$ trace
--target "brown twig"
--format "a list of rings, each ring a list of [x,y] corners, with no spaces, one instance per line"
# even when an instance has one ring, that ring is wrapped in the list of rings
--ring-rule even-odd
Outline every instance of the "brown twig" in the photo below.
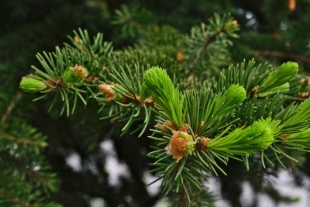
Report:
[[[289,59],[299,61],[309,62],[310,60],[310,58],[302,55],[298,55],[286,53],[285,52],[273,51],[264,50],[264,51],[257,50],[253,52],[259,56],[270,57],[282,58]]]
[[[21,98],[23,94],[22,92],[18,91],[15,96],[11,99],[11,101],[6,110],[4,114],[2,115],[1,124],[2,125],[4,124],[8,116],[9,116],[15,105]]]
[[[214,34],[209,37],[208,38],[204,43],[201,51],[203,51],[200,53],[203,53],[206,49],[212,42],[216,41],[216,37],[224,30],[222,29],[218,29]],[[191,75],[193,74],[193,70],[198,59],[201,55],[198,55],[196,52],[196,54],[193,58],[190,64],[189,69]]]

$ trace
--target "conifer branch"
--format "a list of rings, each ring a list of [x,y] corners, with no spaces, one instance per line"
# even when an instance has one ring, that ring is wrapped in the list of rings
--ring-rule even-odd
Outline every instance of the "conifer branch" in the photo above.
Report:
[[[27,138],[20,137],[12,135],[13,134],[8,134],[2,131],[0,131],[0,139],[7,139],[11,141],[19,144],[26,145],[26,146],[29,145],[33,147],[42,147],[46,146],[46,143],[44,141],[38,140],[30,140]]]
[[[21,99],[22,95],[22,93],[21,92],[17,92],[15,96],[12,99],[6,110],[6,111],[2,116],[1,121],[1,125],[4,125],[8,117],[15,106],[16,102],[17,102]]]
[[[4,197],[14,204],[16,204],[23,207],[30,207],[32,206],[29,202],[21,200],[18,196],[11,195],[10,193],[6,192],[5,188],[3,189],[4,188],[0,188],[0,193],[1,197]]]
[[[202,23],[200,28],[198,27],[193,27],[191,30],[191,35],[186,37],[185,38],[185,42],[187,47],[185,50],[185,56],[190,56],[187,58],[189,74],[194,75],[194,69],[198,62],[204,55],[207,51],[208,47],[212,44],[214,48],[211,48],[210,51],[217,52],[224,52],[225,48],[232,44],[230,40],[228,40],[228,36],[236,38],[238,36],[234,32],[238,30],[237,22],[233,20],[229,14],[222,16],[215,14],[214,18],[210,18],[209,21],[210,25],[208,26]],[[207,55],[211,55],[207,53]],[[214,49],[217,48],[218,50]]]
[[[204,190],[203,181],[207,180],[205,174],[227,173],[221,165],[227,165],[230,159],[243,162],[248,170],[252,154],[260,156],[262,166],[273,165],[277,162],[285,168],[285,160],[298,161],[289,151],[291,150],[302,152],[309,150],[309,98],[300,104],[285,103],[286,95],[293,91],[291,84],[298,72],[298,64],[293,62],[284,63],[277,69],[268,64],[256,64],[253,60],[230,66],[225,70],[215,74],[211,81],[204,70],[192,85],[182,83],[188,71],[192,74],[198,69],[205,69],[213,61],[217,67],[223,60],[227,65],[227,49],[232,43],[230,38],[236,38],[237,24],[228,14],[222,16],[215,14],[213,19],[209,19],[209,25],[203,24],[199,27],[193,27],[191,33],[175,44],[183,43],[184,58],[178,62],[170,56],[176,51],[171,45],[164,47],[169,41],[162,40],[162,45],[156,47],[156,41],[150,43],[155,49],[148,49],[147,37],[138,33],[146,30],[151,34],[157,33],[141,27],[144,23],[136,21],[136,15],[146,12],[124,7],[117,12],[116,24],[122,24],[124,32],[140,39],[137,44],[122,51],[114,51],[111,43],[103,42],[103,34],[98,34],[91,42],[87,32],[80,29],[70,38],[72,45],[66,44],[64,48],[57,47],[55,52],[38,54],[37,57],[43,69],[33,67],[35,73],[22,79],[20,86],[24,91],[44,94],[36,99],[48,98],[52,92],[55,96],[51,108],[58,100],[61,104],[60,111],[69,115],[75,113],[78,98],[85,106],[92,97],[102,106],[99,111],[104,114],[101,118],[123,123],[121,133],[140,131],[139,138],[148,128],[153,133],[148,137],[154,140],[155,145],[147,155],[154,160],[151,171],[161,180],[161,189],[165,195],[178,194],[178,198],[188,204],[195,204],[196,198],[200,201],[201,194],[195,194]],[[24,142],[18,137],[8,135],[8,140]],[[178,36],[177,32],[167,29],[171,35]],[[131,32],[135,28],[139,30],[137,34]],[[180,77],[169,78],[179,74]],[[220,59],[212,60],[216,56]]]
[[[25,172],[30,180],[34,180],[36,182],[40,183],[43,187],[48,188],[51,190],[55,189],[54,183],[47,177],[43,177],[45,176],[39,171],[37,171],[33,170],[31,165],[28,164],[30,163],[26,163],[21,159],[15,156],[15,157],[11,155],[10,154],[8,151],[0,151],[1,157],[3,157],[10,161],[12,165],[14,162],[14,166],[16,166],[16,168],[22,172]]]
[[[218,29],[215,33],[216,34],[214,34],[209,37],[208,38],[203,44],[201,49],[201,53],[198,53],[195,55],[194,56],[190,62],[189,67],[188,65],[188,69],[191,75],[192,73],[193,75],[193,71],[198,60],[203,54],[206,49],[212,42],[216,41],[217,36],[219,36],[219,35],[222,31],[222,29]]]

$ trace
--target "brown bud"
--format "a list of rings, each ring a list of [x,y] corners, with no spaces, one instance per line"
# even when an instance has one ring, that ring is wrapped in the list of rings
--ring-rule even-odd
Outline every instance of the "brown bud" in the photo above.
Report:
[[[296,0],[288,0],[288,8],[290,11],[294,11],[296,8]]]
[[[281,134],[278,136],[282,139],[285,139],[289,134]]]
[[[179,50],[176,57],[176,60],[180,62],[183,62],[185,59],[183,51]]]
[[[187,79],[187,83],[190,84],[194,82],[194,76],[192,73]]]
[[[179,131],[175,131],[173,134],[171,139],[167,147],[166,146],[167,153],[172,155],[174,159],[178,159],[176,160],[178,161],[184,157],[182,156],[186,156],[190,154],[194,151],[195,148],[194,147],[195,142],[193,140],[192,136],[187,133],[188,132]]]
[[[76,76],[78,76],[82,79],[84,79],[88,76],[88,72],[87,69],[81,66],[77,65],[73,66],[75,67],[70,67],[71,71],[72,69],[72,74]]]
[[[239,25],[238,24],[237,20],[233,20],[231,23],[233,24],[231,25],[237,26],[235,25]]]
[[[116,98],[116,96],[115,92],[112,88],[111,85],[107,84],[100,84],[98,87],[101,92],[102,92],[105,97],[107,101],[111,101],[111,100]]]
[[[259,85],[257,85],[251,89],[251,92],[254,92],[258,90],[259,89]]]
[[[211,139],[204,137],[202,138],[200,138],[198,146],[198,150],[199,149],[203,151],[207,151],[208,150],[206,146],[206,142],[207,144],[210,140],[211,142]]]
[[[168,131],[170,130],[187,132],[189,126],[187,126],[189,125],[185,123],[184,125],[183,123],[183,127],[179,127],[170,121],[168,120],[167,119],[163,125],[159,124],[157,124],[158,127],[164,131]]]
[[[310,77],[308,76],[304,77],[306,78],[301,79],[301,84],[305,86],[306,86],[310,85]]]

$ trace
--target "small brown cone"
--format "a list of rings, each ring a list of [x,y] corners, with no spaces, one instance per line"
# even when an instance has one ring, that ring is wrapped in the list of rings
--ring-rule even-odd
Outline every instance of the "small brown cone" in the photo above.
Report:
[[[171,154],[175,160],[176,159],[178,161],[184,157],[182,156],[186,156],[190,154],[194,151],[194,142],[192,136],[187,133],[188,132],[179,131],[175,131],[173,134],[171,139],[170,142],[166,148],[167,152],[167,154]]]

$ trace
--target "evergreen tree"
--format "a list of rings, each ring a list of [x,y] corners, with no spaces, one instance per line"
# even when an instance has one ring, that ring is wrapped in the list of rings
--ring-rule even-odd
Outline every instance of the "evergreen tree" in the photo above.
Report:
[[[208,188],[208,180],[215,175],[220,182],[222,196],[233,206],[241,206],[242,182],[248,181],[255,193],[266,193],[276,202],[294,202],[295,198],[279,194],[272,185],[264,180],[264,175],[277,174],[281,168],[287,169],[300,180],[302,172],[308,174],[307,164],[308,160],[310,110],[309,87],[307,47],[309,34],[306,29],[309,4],[307,0],[282,2],[277,0],[260,2],[254,1],[205,1],[201,0],[173,2],[161,1],[151,2],[137,1],[133,4],[126,1],[100,1],[90,0],[49,2],[29,0],[21,1],[3,1],[1,9],[3,29],[1,33],[1,95],[0,200],[1,206],[89,206],[92,198],[103,198],[107,206],[152,206],[161,198],[166,197],[168,206],[213,206],[216,199]],[[108,181],[111,174],[106,168],[108,152],[102,150],[101,143],[112,140],[118,159],[128,166],[129,176],[121,177],[118,185],[113,185]],[[144,173],[152,174],[161,185],[161,192],[155,195],[148,193]],[[81,159],[81,168],[77,170],[71,168],[66,160],[71,154],[77,154]],[[251,205],[256,206],[256,197]]]

